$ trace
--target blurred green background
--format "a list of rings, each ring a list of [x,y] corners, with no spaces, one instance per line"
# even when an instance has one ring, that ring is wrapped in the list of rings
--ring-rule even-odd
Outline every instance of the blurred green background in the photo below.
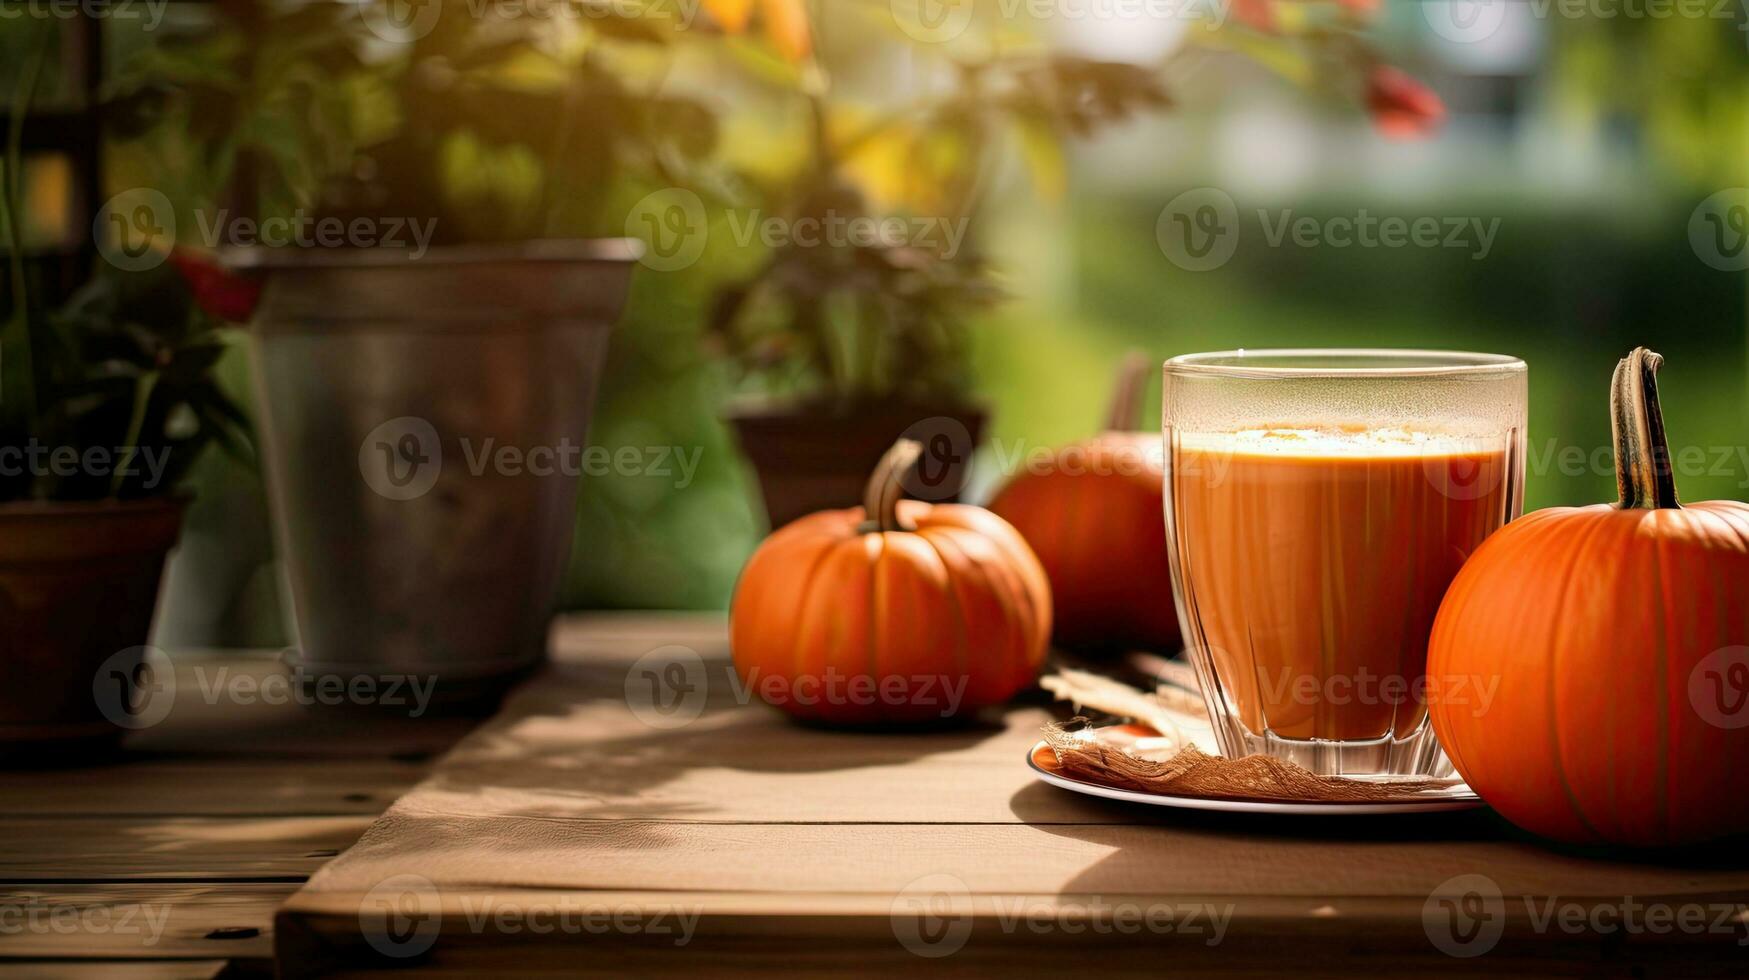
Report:
[[[993,192],[982,234],[1012,298],[973,324],[975,392],[993,413],[990,437],[1006,446],[1053,444],[1090,434],[1099,424],[1117,358],[1136,347],[1158,358],[1199,350],[1278,346],[1424,347],[1516,353],[1531,365],[1528,508],[1614,499],[1613,476],[1603,468],[1561,466],[1561,449],[1608,447],[1607,384],[1615,359],[1639,343],[1664,353],[1663,400],[1673,448],[1699,447],[1705,460],[1678,473],[1685,499],[1749,498],[1748,277],[1729,261],[1744,248],[1739,224],[1710,248],[1696,208],[1723,192],[1723,215],[1740,217],[1749,204],[1749,27],[1742,7],[1708,9],[1727,16],[1598,19],[1539,14],[1531,4],[1510,3],[1488,39],[1456,42],[1439,29],[1452,4],[1388,3],[1376,31],[1382,46],[1442,95],[1451,117],[1435,138],[1401,143],[1380,137],[1361,113],[1291,84],[1292,64],[1273,72],[1212,52],[1174,80],[1178,111],[1067,149],[1061,188],[1039,188],[1016,147]],[[700,339],[712,287],[740,262],[718,214],[704,260],[686,272],[638,271],[630,308],[614,339],[592,440],[602,446],[673,446],[702,452],[696,477],[612,475],[587,479],[562,604],[569,608],[723,608],[741,563],[766,531],[748,470],[719,414],[736,386]],[[180,645],[284,642],[258,477],[216,453],[202,461],[184,545],[173,569],[160,639]],[[1484,259],[1463,248],[1270,245],[1265,220],[1349,217],[1474,218],[1499,228]],[[1241,228],[1233,259],[1210,272],[1175,266],[1155,239],[1162,208],[1183,190],[1218,187],[1236,203]],[[1071,19],[1025,25],[1029,34],[1100,57],[1155,59],[1196,26]],[[108,181],[116,191],[163,175],[162,161],[123,146]],[[816,6],[824,61],[862,46],[855,32],[834,33],[834,11]],[[737,126],[732,109],[724,135],[734,153],[757,158],[767,134],[757,125]],[[42,228],[55,225],[57,190],[50,164],[31,191]],[[859,53],[863,78],[905,74],[910,63]],[[16,61],[15,28],[0,22],[0,76]],[[974,484],[976,500],[1000,478],[986,449]],[[229,385],[247,395],[247,366],[239,355],[224,366]],[[124,63],[149,37],[115,37],[114,59]]]

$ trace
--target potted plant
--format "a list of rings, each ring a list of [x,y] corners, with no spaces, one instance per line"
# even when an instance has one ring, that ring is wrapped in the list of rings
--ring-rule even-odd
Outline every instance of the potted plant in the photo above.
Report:
[[[714,305],[709,336],[743,393],[727,412],[756,471],[773,527],[820,509],[853,505],[875,460],[902,434],[921,440],[937,466],[920,469],[918,492],[940,501],[954,498],[986,414],[970,392],[968,319],[1002,299],[995,272],[980,244],[981,212],[1006,148],[1017,145],[1041,186],[1061,184],[1063,144],[1172,104],[1164,79],[1170,65],[1103,61],[967,35],[967,45],[944,44],[928,31],[906,32],[896,4],[893,17],[875,18],[898,33],[909,75],[946,80],[896,109],[860,105],[838,91],[814,45],[790,44],[791,54],[808,62],[779,93],[801,107],[803,149],[790,169],[746,182],[755,189],[751,214],[772,216],[782,234],[750,275],[723,286]],[[1217,31],[1193,31],[1173,58],[1208,44],[1251,53],[1292,77],[1311,77],[1314,63],[1340,67],[1317,78],[1366,101],[1384,128],[1406,134],[1439,113],[1438,100],[1408,77],[1382,65],[1356,32],[1373,5],[1344,1],[1280,23],[1270,2],[1235,5],[1235,23]],[[853,53],[866,58],[872,47],[859,30]]]
[[[554,18],[454,0],[424,5],[412,20],[397,19],[387,0],[361,4],[242,8],[230,27],[244,42],[216,47],[220,78],[291,71],[260,53],[275,44],[316,69],[281,102],[271,123],[297,143],[315,178],[295,181],[270,146],[256,154],[257,204],[282,218],[280,241],[238,239],[221,233],[217,257],[229,271],[260,282],[260,299],[249,317],[269,497],[299,637],[291,660],[303,677],[408,674],[436,680],[440,700],[489,699],[544,653],[551,608],[570,549],[581,461],[609,332],[624,302],[638,243],[600,235],[623,229],[626,209],[617,196],[648,181],[667,186],[710,149],[712,116],[703,106],[640,82],[685,34],[657,8],[605,5],[585,18]],[[261,132],[260,100],[242,88],[206,92],[212,73],[178,79],[189,93],[204,93],[233,127],[217,138],[237,142]]]
[[[140,684],[165,682],[145,676],[155,665],[145,655],[162,569],[180,531],[186,499],[176,489],[193,461],[212,443],[249,455],[248,422],[211,375],[227,343],[171,264],[136,273],[101,264],[93,278],[57,310],[42,310],[29,286],[17,222],[16,183],[0,197],[0,224],[8,229],[11,311],[0,340],[0,511],[0,756],[38,758],[45,752],[86,753],[106,746],[133,724]],[[18,153],[8,154],[6,174],[17,173]]]

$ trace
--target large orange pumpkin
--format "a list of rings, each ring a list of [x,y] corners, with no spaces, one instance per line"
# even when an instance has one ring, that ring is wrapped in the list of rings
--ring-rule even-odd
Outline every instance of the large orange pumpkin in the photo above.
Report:
[[[1056,643],[1067,648],[1093,649],[1135,646],[1175,652],[1180,644],[1164,522],[1162,440],[1158,432],[1134,432],[1142,392],[1153,368],[1150,359],[1132,354],[1121,369],[1106,431],[1095,438],[1057,449],[1046,459],[1029,463],[991,500],[990,508],[1014,525],[1032,546],[1049,576],[1053,598]]]
[[[902,500],[901,479],[916,462],[921,446],[903,439],[882,459],[869,483],[864,507],[816,513],[784,526],[759,547],[743,571],[732,602],[730,628],[734,664],[748,690],[798,718],[840,724],[912,723],[939,720],[1007,700],[1032,681],[1048,649],[1050,598],[1047,577],[1024,540],[1006,521],[979,507]]]
[[[1559,840],[1657,846],[1699,841],[1749,829],[1749,641],[1749,505],[1733,502],[1677,503],[1654,377],[1662,358],[1641,348],[1618,365],[1611,397],[1620,501],[1613,505],[1545,509],[1515,521],[1486,540],[1451,583],[1432,630],[1428,670],[1432,721],[1448,756],[1472,787],[1507,819],[1531,831]]]

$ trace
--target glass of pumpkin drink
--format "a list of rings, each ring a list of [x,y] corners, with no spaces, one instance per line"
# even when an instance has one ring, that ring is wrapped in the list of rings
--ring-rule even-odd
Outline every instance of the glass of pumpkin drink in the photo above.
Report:
[[[1264,754],[1291,760],[1321,774],[1445,775],[1451,772],[1427,719],[1428,698],[1486,698],[1489,684],[1425,676],[1427,645],[1434,616],[1453,575],[1485,537],[1521,513],[1528,370],[1521,360],[1499,355],[1389,350],[1256,350],[1173,357],[1164,367],[1163,424],[1169,470],[1164,492],[1177,613],[1223,755]]]

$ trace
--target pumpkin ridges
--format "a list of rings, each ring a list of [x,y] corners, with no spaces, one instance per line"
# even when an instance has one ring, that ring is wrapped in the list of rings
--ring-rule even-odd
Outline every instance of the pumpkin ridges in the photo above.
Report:
[[[879,531],[858,507],[812,515],[781,529],[756,551],[744,569],[731,604],[730,636],[736,668],[760,695],[792,715],[830,722],[859,723],[931,721],[1009,698],[1031,678],[1015,667],[1042,659],[1049,626],[1049,585],[1031,550],[1008,523],[982,509],[893,499],[899,473],[893,452],[915,450],[901,443],[890,455],[871,496],[887,524],[904,529]],[[994,664],[980,663],[973,648],[981,640],[1002,651]]]
[[[758,664],[769,672],[771,665],[763,662],[769,649],[781,648],[788,637],[774,638],[763,632],[767,624],[787,622],[787,618],[773,613],[798,589],[813,581],[812,572],[833,547],[834,539],[810,527],[780,538],[775,535],[769,544],[755,553],[743,570],[732,599],[729,619],[731,650],[745,653],[734,657],[737,668],[741,668],[744,682],[754,680],[747,676],[747,669]],[[749,592],[742,587],[750,580],[762,582],[768,576],[780,583]],[[808,570],[799,576],[794,573],[794,565],[804,560]]]
[[[961,592],[970,586],[971,578],[966,567],[951,560],[932,534],[920,528],[917,538],[933,551],[945,574],[945,594],[953,607],[951,618],[954,626],[955,652],[954,661],[956,676],[966,678],[968,687],[972,674],[967,633],[970,620]]]
[[[1615,528],[1615,513],[1600,513],[1594,516],[1592,529],[1572,550],[1571,564],[1558,594],[1561,598],[1557,606],[1561,612],[1549,617],[1551,638],[1548,644],[1553,653],[1547,670],[1549,703],[1547,718],[1554,750],[1551,756],[1559,784],[1576,820],[1591,840],[1606,839],[1573,778],[1575,768],[1582,768],[1584,746],[1570,746],[1563,741],[1562,708],[1567,702],[1567,672],[1562,669],[1561,656],[1571,629],[1565,621],[1575,619],[1582,624],[1591,622],[1597,611],[1580,607],[1575,592],[1589,584],[1582,574],[1599,567],[1589,560],[1599,538],[1607,539]],[[1606,565],[1600,570],[1614,578],[1620,570]],[[1611,590],[1599,587],[1594,592],[1602,594]],[[1605,765],[1606,771],[1613,771],[1613,766]],[[1578,753],[1579,761],[1571,758]]]
[[[1004,588],[1008,583],[960,548],[951,527],[927,528],[922,536],[950,567],[957,566],[966,571],[952,577],[951,584],[962,615],[962,649],[961,676],[966,678],[965,696],[974,700],[985,700],[991,695],[984,688],[1005,689],[1016,670],[1011,649],[1025,638],[1014,629],[1002,630],[1005,648],[993,651],[987,648],[972,649],[972,638],[964,635],[964,623],[989,621],[994,618],[1012,623],[1018,614]]]
[[[872,607],[867,603],[845,602],[842,595],[867,591],[871,562],[869,551],[880,546],[878,537],[856,534],[837,542],[817,563],[802,591],[796,598],[789,677],[824,676],[830,670],[845,671],[839,655],[853,646],[844,639],[855,633],[866,634]],[[801,717],[818,718],[821,714],[821,703],[802,703],[792,688],[790,692],[791,713]]]
[[[1685,700],[1688,671],[1716,644],[1700,635],[1749,635],[1749,611],[1722,599],[1728,590],[1718,583],[1743,576],[1715,566],[1711,575],[1695,567],[1694,554],[1705,549],[1740,555],[1736,541],[1651,535],[1647,529],[1672,520],[1662,512],[1640,512],[1639,521],[1600,505],[1530,514],[1489,539],[1460,574],[1434,627],[1428,672],[1443,677],[1461,668],[1452,659],[1461,652],[1469,669],[1502,671],[1510,683],[1530,678],[1557,686],[1549,731],[1563,725],[1595,741],[1569,742],[1563,749],[1563,764],[1596,754],[1613,732],[1624,758],[1638,745],[1651,752],[1659,713],[1676,710],[1668,758],[1709,759],[1726,757],[1728,749],[1720,731],[1695,718]],[[1686,838],[1680,828],[1742,826],[1741,808],[1722,812],[1717,786],[1678,776],[1666,786],[1652,786],[1658,777],[1633,777],[1627,762],[1602,760],[1573,769],[1580,787],[1568,813],[1587,822],[1576,827],[1550,821],[1527,800],[1534,795],[1521,729],[1498,719],[1523,715],[1506,686],[1484,726],[1473,726],[1460,707],[1435,713],[1436,729],[1454,764],[1507,817],[1540,833],[1563,838],[1657,843]],[[1660,555],[1664,597],[1646,593],[1650,604],[1680,594],[1720,597],[1711,631],[1689,618],[1690,630],[1665,615],[1667,700],[1655,701],[1646,673],[1653,662],[1650,647],[1625,638],[1644,634],[1627,609],[1609,606],[1606,597],[1635,587],[1633,581],[1597,580],[1569,596],[1553,586],[1521,591],[1491,582],[1508,562],[1522,581],[1553,581],[1546,567],[1550,557],[1567,556],[1580,579],[1590,569],[1628,566],[1655,549]],[[1549,630],[1514,637],[1507,624],[1522,619],[1511,599],[1534,592],[1571,611]],[[1646,709],[1636,716],[1631,701],[1593,710],[1587,717],[1609,719],[1576,724],[1577,703],[1561,699],[1606,677],[1615,691],[1643,696]],[[1569,659],[1588,649],[1608,649],[1616,675],[1583,669]],[[1654,823],[1631,813],[1661,788],[1668,791],[1667,818]],[[1609,773],[1619,774],[1609,810],[1599,812],[1597,788]],[[1472,619],[1503,624],[1485,633],[1466,625],[1458,640],[1459,621]],[[1564,638],[1546,661],[1535,654],[1551,635]],[[1508,651],[1491,663],[1475,656],[1482,645]],[[1588,538],[1583,554],[1564,537],[1576,530]],[[1592,616],[1577,606],[1613,609],[1610,615]],[[1725,520],[1749,516],[1749,507]],[[1574,528],[1574,518],[1594,526]]]
[[[997,670],[973,672],[968,694],[988,688],[985,697],[997,697],[997,689],[1011,690],[1032,680],[1048,652],[1044,639],[1048,633],[1035,618],[1042,607],[1029,592],[1028,586],[999,554],[994,554],[986,539],[960,528],[931,528],[931,543],[945,544],[960,553],[968,563],[979,570],[984,593],[1000,610],[1004,619],[1014,627],[1005,631],[1006,642],[997,653]]]
[[[879,681],[894,677],[903,679],[908,691],[917,687],[920,678],[947,676],[942,667],[953,655],[946,623],[950,616],[947,597],[950,586],[947,570],[934,550],[918,534],[884,532],[885,553],[875,575],[885,590],[878,620],[881,638],[874,655],[878,666],[869,672]],[[916,704],[909,696],[903,706],[882,705],[890,714],[918,720],[939,716],[944,711],[941,704]]]

